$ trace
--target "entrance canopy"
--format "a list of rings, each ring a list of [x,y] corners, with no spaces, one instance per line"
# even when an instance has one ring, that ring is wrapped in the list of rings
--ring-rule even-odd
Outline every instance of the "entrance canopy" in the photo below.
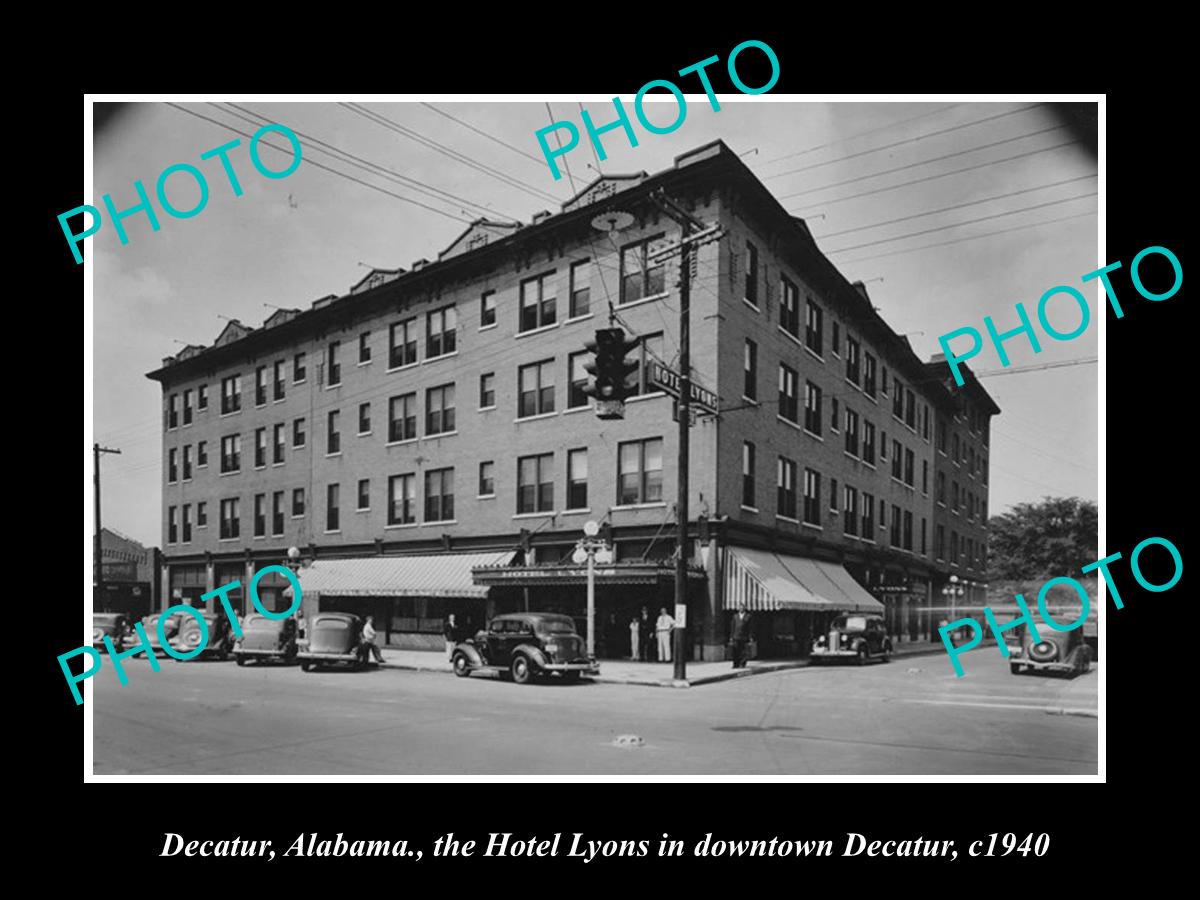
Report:
[[[787,610],[883,613],[883,605],[858,584],[844,567],[836,563],[760,550],[730,547],[727,551],[725,572],[724,609],[732,610],[744,603],[748,610],[768,611]]]
[[[512,558],[513,551],[470,554],[444,554],[394,557],[377,556],[361,558],[318,560],[298,572],[303,595],[331,594],[350,597],[424,597],[482,599],[487,597],[488,587],[474,584],[471,570],[477,566],[501,565]]]

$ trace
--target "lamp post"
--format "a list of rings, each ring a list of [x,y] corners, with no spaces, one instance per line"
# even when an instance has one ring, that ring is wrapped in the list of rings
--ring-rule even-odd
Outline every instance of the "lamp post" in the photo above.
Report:
[[[957,575],[952,574],[949,578],[949,584],[945,585],[942,590],[943,597],[948,599],[950,604],[951,614],[950,621],[956,621],[956,602],[957,598],[963,596],[964,591],[962,586],[959,583],[959,579]]]
[[[584,525],[584,536],[577,544],[572,557],[576,564],[587,563],[587,652],[589,657],[595,657],[595,563],[598,558],[602,565],[611,563],[613,556],[611,550],[603,540],[598,539],[599,526],[595,521],[589,520]]]

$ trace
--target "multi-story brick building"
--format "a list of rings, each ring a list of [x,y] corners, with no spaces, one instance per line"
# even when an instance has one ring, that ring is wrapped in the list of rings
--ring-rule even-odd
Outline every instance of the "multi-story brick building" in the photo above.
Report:
[[[764,652],[803,652],[814,629],[838,610],[885,610],[897,633],[928,637],[935,586],[951,569],[934,558],[936,431],[958,408],[955,396],[880,318],[861,284],[852,286],[818,250],[803,221],[788,214],[727,146],[719,141],[684,155],[662,174],[602,177],[555,214],[539,213],[527,227],[479,220],[433,261],[370,274],[344,296],[322,298],[304,310],[279,310],[258,329],[231,322],[212,347],[189,346],[148,376],[162,383],[164,398],[164,596],[187,599],[284,559],[288,547],[300,549],[306,604],[375,612],[390,643],[433,644],[448,610],[479,622],[491,611],[526,605],[583,614],[583,572],[570,558],[585,520],[609,526],[617,559],[598,573],[598,644],[610,655],[623,653],[631,614],[672,604],[676,438],[672,399],[650,383],[648,360],[674,365],[678,351],[678,264],[653,261],[649,252],[680,233],[649,195],[659,188],[699,219],[723,227],[723,238],[698,248],[691,293],[692,377],[720,398],[720,416],[699,418],[691,431],[689,641],[697,657],[723,654],[727,612],[741,602],[761,611],[755,627]],[[585,394],[585,343],[610,321],[643,338],[624,420],[598,421]],[[616,233],[596,230],[598,212],[627,211],[633,222]],[[986,510],[986,454],[978,452],[970,492]],[[982,527],[966,538],[983,544]]]

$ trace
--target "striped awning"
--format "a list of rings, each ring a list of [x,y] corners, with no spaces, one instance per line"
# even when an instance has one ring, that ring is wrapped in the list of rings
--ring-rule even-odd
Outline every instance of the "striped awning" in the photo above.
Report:
[[[754,549],[727,548],[724,584],[723,607],[728,610],[737,609],[743,602],[748,610],[767,611],[791,609],[795,610],[841,612],[882,612],[884,607],[840,565],[830,562]]]
[[[501,565],[513,559],[513,550],[500,552],[465,554],[444,554],[394,557],[378,556],[359,558],[318,560],[298,572],[303,594],[366,597],[424,597],[482,599],[488,595],[488,587],[474,584],[471,571],[475,566]]]

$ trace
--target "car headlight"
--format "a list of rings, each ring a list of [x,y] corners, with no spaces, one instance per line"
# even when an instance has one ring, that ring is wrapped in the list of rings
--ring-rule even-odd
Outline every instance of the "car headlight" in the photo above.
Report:
[[[544,650],[549,653],[556,653],[559,649],[558,645],[553,643],[548,643],[544,645]]]
[[[93,640],[98,642],[103,639],[103,633],[102,629],[97,628],[93,630]]]
[[[200,643],[200,636],[199,632],[191,632],[185,637],[184,642],[194,647]]]

